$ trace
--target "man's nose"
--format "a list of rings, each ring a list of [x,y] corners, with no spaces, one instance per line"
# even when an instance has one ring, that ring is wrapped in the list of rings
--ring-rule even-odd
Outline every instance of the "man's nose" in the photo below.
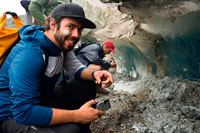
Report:
[[[79,38],[80,35],[78,29],[74,29],[71,34],[71,36],[78,38]]]

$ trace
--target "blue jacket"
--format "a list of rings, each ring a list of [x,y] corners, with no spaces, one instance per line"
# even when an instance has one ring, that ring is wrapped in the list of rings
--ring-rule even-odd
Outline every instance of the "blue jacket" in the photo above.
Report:
[[[77,53],[77,57],[81,62],[82,63],[87,66],[91,65],[89,64],[94,64],[102,66],[103,68],[107,70],[108,69],[110,68],[110,63],[102,59],[104,58],[103,47],[100,43],[96,42],[94,42],[94,44],[89,45],[83,48]]]
[[[55,45],[52,41],[48,39],[42,31],[43,27],[31,25],[24,25],[20,30],[20,34],[21,40],[12,50],[4,62],[1,68],[0,73],[0,89],[7,88],[11,90],[5,91],[0,91],[0,120],[7,120],[11,118],[11,114],[17,123],[29,125],[44,126],[48,125],[52,118],[52,109],[41,105],[46,103],[53,94],[53,89],[55,85],[58,80],[60,72],[63,66],[68,65],[67,63],[63,63],[64,58],[60,59],[57,57],[62,57],[62,52],[60,48]],[[84,68],[80,62],[73,56],[72,52],[68,52],[69,60],[71,62],[76,62],[72,65],[76,64],[76,69],[69,68],[69,69],[74,76],[80,78],[81,73]],[[45,75],[43,70],[45,61],[44,56],[44,48],[49,56],[48,66]],[[41,77],[44,77],[42,81]]]

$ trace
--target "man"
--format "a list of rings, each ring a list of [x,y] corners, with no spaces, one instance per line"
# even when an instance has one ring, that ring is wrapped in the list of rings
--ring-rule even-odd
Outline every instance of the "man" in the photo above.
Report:
[[[47,25],[45,29],[40,26],[30,25],[26,25],[20,29],[20,34],[21,40],[12,50],[2,65],[0,72],[0,120],[2,123],[0,127],[3,133],[30,132],[37,132],[60,133],[64,132],[69,133],[82,133],[89,132],[89,123],[101,117],[105,113],[95,109],[91,106],[98,102],[94,100],[96,93],[96,83],[92,80],[96,80],[98,84],[105,84],[109,86],[113,81],[112,75],[106,71],[93,71],[83,66],[76,58],[72,50],[74,46],[79,40],[83,29],[88,28],[92,29],[96,27],[94,23],[86,18],[85,17],[83,9],[79,5],[70,3],[65,3],[57,6],[53,11],[50,17],[47,21]],[[62,67],[71,75],[76,78],[67,83],[64,88],[53,88],[58,80]],[[49,55],[47,67],[44,73],[45,64],[46,60],[45,51],[47,55]],[[69,34],[64,34],[62,33],[67,30]]]
[[[29,10],[32,15],[34,19],[35,24],[43,26],[45,25],[45,18],[49,16],[52,11],[57,5],[62,3],[65,2],[71,2],[71,0],[32,0],[29,6]]]
[[[107,55],[111,53],[111,52],[115,53],[114,49],[115,47],[114,43],[112,41],[108,40],[104,42],[103,45],[98,42],[94,42],[94,43],[83,48],[78,52],[77,53],[77,57],[84,65],[88,66],[88,68],[96,70],[101,70],[105,69],[106,70],[110,68],[114,68],[116,67],[116,63],[113,61],[109,62],[103,59],[105,55]]]
[[[31,1],[32,0],[21,0],[20,2],[22,6],[25,10],[26,11],[26,15],[25,24],[33,24],[32,21],[32,17],[31,13],[30,13],[28,8]]]

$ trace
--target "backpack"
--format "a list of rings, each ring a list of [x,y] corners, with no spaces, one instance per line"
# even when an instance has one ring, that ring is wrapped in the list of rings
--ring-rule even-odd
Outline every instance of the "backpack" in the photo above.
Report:
[[[8,55],[13,46],[20,40],[19,34],[19,30],[18,29],[22,27],[24,25],[21,21],[19,17],[18,17],[16,13],[12,12],[5,12],[0,18],[0,67],[1,67],[5,59]],[[6,16],[7,14],[11,15],[17,28],[6,28],[6,20],[7,20]]]
[[[0,69],[4,61],[10,52],[13,46],[15,46],[21,39],[19,35],[19,31],[18,29],[22,27],[24,25],[22,21],[20,19],[15,12],[5,12],[0,18]],[[8,28],[4,27],[6,26],[6,20],[7,20],[6,16],[7,14],[11,15],[17,28]],[[45,49],[43,48],[45,55],[45,68],[47,67],[48,61],[48,57],[49,57]]]
[[[10,52],[13,46],[15,46],[21,39],[19,35],[19,31],[18,29],[22,27],[24,25],[22,21],[20,19],[18,15],[17,17],[17,14],[13,12],[5,12],[0,18],[0,69],[4,61]],[[6,16],[7,14],[11,15],[17,28],[6,28],[6,20],[7,20]],[[45,64],[43,69],[43,73],[45,73],[48,64],[49,56],[47,53],[47,51],[43,48],[45,57],[44,56]],[[9,90],[9,88],[3,88],[5,89],[0,89],[0,92]],[[42,79],[44,78],[42,77],[41,77]]]
[[[94,44],[95,43],[91,43],[88,42],[84,43],[80,44],[82,45],[78,45],[78,46],[74,48],[74,52],[76,56],[80,50],[87,46]]]

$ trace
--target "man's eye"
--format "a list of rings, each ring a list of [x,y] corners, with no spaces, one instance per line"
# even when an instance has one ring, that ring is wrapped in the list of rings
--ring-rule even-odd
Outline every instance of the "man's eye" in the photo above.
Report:
[[[67,27],[71,30],[73,30],[73,26],[69,26]]]

